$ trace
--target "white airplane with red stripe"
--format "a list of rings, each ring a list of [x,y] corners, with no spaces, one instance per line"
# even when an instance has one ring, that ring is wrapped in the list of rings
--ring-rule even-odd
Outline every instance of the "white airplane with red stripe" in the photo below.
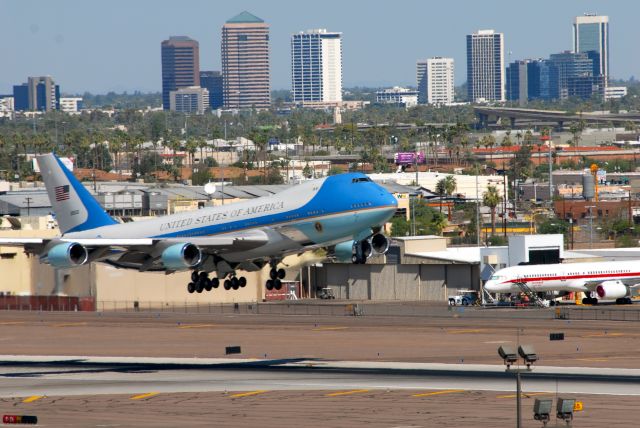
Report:
[[[640,261],[612,261],[610,262],[576,263],[538,265],[522,265],[505,268],[494,273],[484,286],[485,290],[491,293],[516,293],[522,291],[521,283],[525,285],[534,292],[549,292],[553,291],[584,292],[587,297],[583,299],[583,303],[597,304],[598,300],[614,300],[620,304],[631,303],[631,289],[640,285]]]

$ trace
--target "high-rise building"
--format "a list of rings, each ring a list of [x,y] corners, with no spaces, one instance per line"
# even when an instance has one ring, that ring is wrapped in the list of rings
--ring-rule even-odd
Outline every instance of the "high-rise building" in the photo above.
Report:
[[[294,102],[342,102],[342,52],[341,33],[335,32],[329,32],[325,29],[315,29],[292,35],[291,40],[292,95]]]
[[[522,106],[526,105],[529,99],[529,60],[522,60],[510,63],[506,70],[506,99],[509,101],[517,101]]]
[[[586,53],[578,53],[566,51],[564,52],[550,55],[549,63],[557,69],[558,83],[558,99],[566,99],[571,96],[569,89],[569,80],[577,78],[594,77],[599,77],[593,75],[593,62]],[[579,84],[584,88],[584,81]]]
[[[223,107],[223,79],[220,71],[200,71],[200,86],[207,89],[209,93],[209,103],[210,109],[215,110]]]
[[[228,109],[270,108],[269,38],[269,26],[261,19],[245,11],[225,22],[222,29],[222,47],[221,51],[223,83],[223,93],[224,107]]]
[[[13,95],[15,102],[15,111],[49,111],[59,109],[60,91],[59,87],[50,76],[38,76],[36,77],[29,77],[27,83],[19,85],[14,85],[13,90]]]
[[[417,62],[418,103],[423,104],[449,105],[454,102],[454,62],[453,58],[434,57],[421,61]]]
[[[497,101],[501,102],[505,100],[504,46],[504,35],[493,30],[482,30],[467,36],[467,73],[468,95],[469,101],[473,102],[492,101]]]
[[[605,76],[605,81],[608,80],[610,74],[609,67],[609,20],[608,16],[600,16],[592,14],[584,14],[586,15],[576,17],[573,24],[573,50],[577,53],[587,53],[592,52],[590,58],[594,59],[594,70],[593,75],[598,76],[600,75]]]
[[[200,85],[199,46],[198,42],[186,36],[172,36],[167,40],[161,42],[162,80],[162,94],[163,108],[169,111],[170,101],[170,92],[180,88]]]
[[[192,87],[180,88],[170,92],[170,110],[182,113],[191,114],[204,114],[205,110],[209,110],[209,93],[207,89],[196,86],[190,86]]]

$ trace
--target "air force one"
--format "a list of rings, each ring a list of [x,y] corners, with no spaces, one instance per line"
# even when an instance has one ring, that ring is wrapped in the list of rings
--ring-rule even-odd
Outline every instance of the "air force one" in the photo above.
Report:
[[[598,304],[598,299],[609,300],[614,300],[619,304],[626,304],[631,303],[631,289],[640,285],[640,264],[636,261],[614,261],[610,262],[578,263],[539,265],[525,265],[508,267],[495,272],[485,284],[484,289],[491,293],[515,293],[523,291],[523,285],[535,293],[556,291],[577,292],[584,292],[587,297],[581,301],[586,304]]]
[[[389,249],[389,240],[380,231],[385,222],[395,213],[397,206],[396,198],[362,173],[347,173],[304,182],[274,195],[237,203],[122,224],[110,217],[101,206],[54,154],[36,157],[61,233],[60,237],[49,239],[32,238],[14,239],[0,238],[0,245],[22,245],[28,253],[38,255],[40,260],[56,268],[71,268],[94,262],[103,262],[121,268],[170,273],[191,270],[191,280],[187,287],[189,293],[208,291],[221,285],[228,290],[247,286],[246,278],[238,275],[239,271],[258,271],[268,264],[271,268],[266,283],[266,289],[280,289],[286,272],[277,266],[285,256],[322,248],[326,249],[329,256],[341,261],[361,264],[374,254],[383,254]],[[208,278],[215,271],[215,277]]]

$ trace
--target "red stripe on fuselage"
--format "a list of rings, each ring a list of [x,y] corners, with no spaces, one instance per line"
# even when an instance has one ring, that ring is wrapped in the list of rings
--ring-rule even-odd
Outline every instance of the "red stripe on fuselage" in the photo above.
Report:
[[[509,280],[502,283],[522,283],[540,281],[566,280],[587,279],[617,278],[626,277],[640,277],[640,272],[624,272],[622,273],[616,273],[594,274],[568,275],[563,276],[541,277],[525,277],[517,279]]]

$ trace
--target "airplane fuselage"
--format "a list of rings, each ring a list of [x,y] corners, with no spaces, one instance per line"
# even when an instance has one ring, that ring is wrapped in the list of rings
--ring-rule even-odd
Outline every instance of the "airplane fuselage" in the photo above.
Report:
[[[274,230],[278,232],[267,244],[252,250],[225,254],[225,258],[231,261],[270,255],[285,250],[291,252],[311,246],[326,246],[356,238],[359,233],[385,223],[395,212],[398,203],[393,196],[362,174],[346,174],[308,181],[271,196],[235,203],[165,216],[143,221],[105,226],[84,231],[64,234],[64,239],[85,238],[185,238],[232,235],[253,230]]]
[[[534,292],[557,291],[579,291],[584,292],[588,291],[586,284],[595,282],[614,281],[618,280],[623,281],[640,277],[640,264],[636,261],[612,261],[610,262],[572,263],[541,265],[529,265],[515,266],[502,269],[494,273],[484,286],[485,290],[492,293],[511,293],[521,291],[517,283],[524,283]]]

